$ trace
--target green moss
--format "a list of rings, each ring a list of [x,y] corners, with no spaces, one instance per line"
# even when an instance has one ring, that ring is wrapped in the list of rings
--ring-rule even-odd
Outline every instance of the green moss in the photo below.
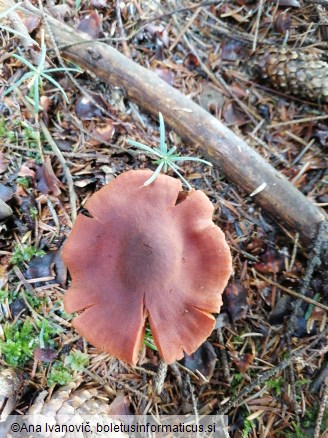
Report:
[[[33,352],[38,346],[45,345],[52,348],[56,346],[54,338],[62,329],[58,326],[53,324],[45,319],[40,320],[33,322],[29,320],[22,321],[18,320],[15,324],[9,323],[4,324],[4,340],[0,340],[0,352],[4,357],[6,363],[11,366],[21,367],[25,365],[33,358]]]
[[[3,304],[8,297],[9,299],[9,291],[7,291],[0,289],[0,304]]]
[[[65,358],[65,364],[69,366],[72,371],[82,371],[88,366],[89,362],[89,357],[87,354],[83,353],[80,351],[76,351],[71,353]]]
[[[280,377],[280,378],[270,380],[266,381],[266,383],[267,387],[273,390],[278,397],[281,394],[284,382],[284,379]]]
[[[2,355],[4,355],[5,360],[8,365],[19,367],[25,365],[33,356],[33,352],[38,344],[38,335],[35,328],[31,322],[27,321],[22,322],[18,321],[13,325],[7,323],[4,326],[4,330],[5,340],[0,340],[0,351]]]
[[[254,422],[251,420],[245,419],[244,423],[244,427],[242,432],[242,436],[243,438],[247,438],[252,431],[255,426]]]
[[[61,385],[59,386],[65,385],[74,380],[71,371],[67,368],[60,362],[55,362],[51,368],[50,372],[48,374],[47,378],[47,382],[48,386],[50,386],[54,384],[56,384]]]
[[[8,129],[8,125],[6,120],[4,116],[0,117],[0,138],[4,138],[10,143],[11,143],[15,140],[16,136],[15,137],[15,132]]]
[[[45,255],[44,251],[34,247],[30,245],[26,245],[22,247],[16,245],[14,249],[14,251],[11,258],[10,257],[10,262],[14,265],[20,265],[24,262],[28,262],[35,256],[40,256]]]

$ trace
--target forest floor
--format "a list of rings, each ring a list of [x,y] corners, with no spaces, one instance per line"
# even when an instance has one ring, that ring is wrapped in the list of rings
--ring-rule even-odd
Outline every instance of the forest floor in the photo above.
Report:
[[[314,250],[303,246],[294,230],[289,230],[259,207],[255,197],[245,193],[231,183],[219,168],[191,162],[182,164],[184,177],[193,188],[203,190],[215,206],[214,221],[224,232],[232,254],[234,272],[224,295],[224,304],[213,333],[195,354],[169,367],[161,395],[153,389],[160,358],[149,333],[136,368],[96,350],[75,332],[63,307],[63,297],[71,281],[61,258],[61,249],[72,227],[72,204],[79,213],[90,196],[121,173],[133,169],[156,169],[152,159],[128,144],[127,138],[152,146],[159,145],[159,123],[126,97],[124,90],[108,86],[86,73],[72,72],[80,88],[71,83],[66,71],[49,73],[66,94],[44,77],[37,89],[31,85],[32,75],[6,94],[6,90],[31,70],[21,58],[34,65],[47,32],[42,19],[36,16],[27,16],[16,10],[30,36],[41,47],[31,46],[26,38],[1,28],[13,26],[13,22],[5,19],[1,22],[0,81],[0,365],[21,370],[25,385],[16,407],[18,413],[27,412],[39,392],[46,389],[50,397],[58,387],[82,377],[85,385],[103,390],[110,402],[124,393],[124,408],[135,414],[183,414],[197,411],[199,415],[228,413],[231,437],[328,437],[328,406],[327,317],[328,303],[327,244],[320,235],[313,242]],[[259,1],[244,0],[191,2],[133,0],[114,2],[103,0],[71,1],[52,3],[52,14],[95,39],[99,38],[156,74],[210,112],[250,145],[315,204],[323,209],[328,206],[327,169],[328,107],[324,95],[313,96],[302,80],[286,91],[274,74],[266,79],[256,71],[257,56],[269,47],[281,52],[284,47],[299,53],[309,53],[325,62],[328,39],[328,1],[293,0]],[[168,146],[175,145],[182,156],[201,157],[199,151],[167,128]],[[36,111],[65,160],[66,168],[53,151],[38,122]],[[48,41],[43,68],[62,67]],[[289,294],[290,289],[315,301],[298,300]],[[90,94],[97,103],[81,94],[82,88]],[[10,6],[0,2],[0,15]],[[287,65],[280,76],[290,75]],[[315,256],[322,260],[315,265],[311,264]]]

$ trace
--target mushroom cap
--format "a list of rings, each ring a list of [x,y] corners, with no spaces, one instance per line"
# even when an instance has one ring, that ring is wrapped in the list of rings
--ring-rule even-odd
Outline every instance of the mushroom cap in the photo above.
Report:
[[[212,221],[213,205],[203,191],[191,190],[186,197],[178,196],[182,186],[179,180],[162,174],[149,186],[142,185],[153,173],[149,170],[133,170],[122,174],[90,197],[85,206],[92,217],[88,217],[80,213],[63,248],[63,258],[71,274],[72,284],[64,298],[66,313],[81,312],[72,322],[76,330],[92,344],[98,348],[131,364],[136,364],[143,341],[147,318],[152,332],[155,344],[164,360],[168,363],[181,359],[185,353],[192,354],[212,332],[215,324],[213,313],[218,313],[222,304],[221,295],[232,272],[232,262],[230,252],[223,233]]]

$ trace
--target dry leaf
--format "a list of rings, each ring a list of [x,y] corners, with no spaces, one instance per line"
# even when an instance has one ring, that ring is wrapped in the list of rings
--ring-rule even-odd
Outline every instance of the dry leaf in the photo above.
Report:
[[[52,168],[50,157],[46,157],[45,163],[37,168],[37,186],[38,190],[45,194],[50,193],[57,197],[62,193],[59,187],[63,187],[62,183],[57,177],[54,172]]]
[[[229,352],[230,357],[231,357],[239,370],[243,375],[245,375],[250,365],[253,363],[254,357],[253,355],[249,353],[243,354],[240,355],[237,351],[232,351],[234,352]]]
[[[243,319],[246,317],[248,307],[247,302],[247,291],[245,287],[237,280],[232,280],[228,285],[223,296],[224,304],[227,309],[230,318],[233,323],[238,320]]]
[[[91,38],[96,39],[100,37],[102,33],[102,20],[101,18],[96,11],[92,11],[91,14],[86,17],[82,19],[77,27],[77,30],[84,32],[91,36]]]
[[[206,381],[210,380],[213,375],[214,370],[217,359],[217,356],[213,347],[210,342],[206,341],[191,355],[185,355],[181,362],[184,366],[192,371],[197,374],[198,370],[204,378],[207,380],[201,379],[201,383],[206,383]]]
[[[5,219],[13,214],[13,212],[11,208],[1,199],[0,200],[0,220],[1,220]]]

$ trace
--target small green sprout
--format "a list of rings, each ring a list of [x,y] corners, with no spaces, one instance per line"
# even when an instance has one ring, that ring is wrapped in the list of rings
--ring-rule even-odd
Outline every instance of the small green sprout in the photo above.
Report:
[[[144,186],[148,186],[155,181],[162,169],[163,169],[165,174],[169,166],[176,174],[177,174],[190,190],[192,189],[191,185],[187,181],[181,174],[181,173],[178,171],[182,169],[174,162],[194,161],[199,162],[212,166],[210,162],[202,159],[191,157],[182,157],[177,153],[175,153],[177,148],[174,145],[169,151],[165,139],[165,126],[163,117],[161,113],[159,113],[160,133],[160,143],[159,147],[152,148],[148,146],[138,142],[128,139],[127,142],[131,145],[144,151],[158,158],[153,162],[158,165],[158,166],[151,177],[144,184]]]
[[[276,396],[279,396],[281,394],[284,384],[283,379],[281,378],[276,378],[278,379],[273,379],[266,381],[266,384],[268,388],[273,390],[275,392]]]
[[[254,422],[252,420],[248,420],[247,417],[244,421],[244,427],[242,432],[242,436],[243,438],[247,438],[252,431],[255,426]]]
[[[5,361],[8,365],[17,367],[25,365],[33,356],[33,350],[37,347],[38,341],[36,329],[30,321],[24,321],[24,323],[17,321],[16,324],[5,324],[3,329],[5,337],[5,340],[0,340],[0,354],[4,356]]]
[[[1,289],[0,290],[0,304],[3,304],[6,300],[7,299],[9,298],[9,291],[8,291]]]
[[[32,219],[34,219],[38,217],[38,209],[35,207],[30,207],[29,212]]]
[[[144,339],[144,344],[148,347],[155,351],[158,351],[157,348],[154,343],[153,337],[151,331],[149,327],[146,327],[146,329]]]
[[[28,262],[35,256],[40,256],[45,255],[44,251],[34,247],[30,245],[26,245],[22,247],[16,245],[14,249],[14,251],[11,258],[10,257],[10,262],[14,265],[20,265],[24,262]]]
[[[27,177],[18,177],[16,180],[18,184],[27,189],[28,187],[29,189],[30,181],[28,177]]]
[[[59,89],[63,95],[67,103],[69,102],[68,98],[64,90],[61,86],[56,80],[52,78],[51,73],[60,72],[64,71],[65,72],[69,71],[74,72],[81,72],[81,70],[73,68],[55,68],[45,69],[46,53],[46,46],[44,43],[41,48],[40,61],[38,67],[36,67],[28,61],[21,56],[16,54],[11,55],[20,61],[27,66],[31,70],[24,74],[21,78],[6,90],[5,95],[9,94],[12,91],[20,85],[26,80],[30,79],[29,86],[33,87],[33,91],[34,107],[36,114],[39,112],[40,104],[39,91],[42,86],[42,79],[45,79],[52,83],[55,87]]]
[[[77,350],[77,351],[70,353],[65,359],[65,364],[69,366],[72,371],[82,371],[88,366],[89,362],[89,358],[88,354],[82,353],[81,351]]]
[[[64,366],[62,362],[55,362],[51,367],[51,369],[47,377],[47,382],[48,386],[52,386],[53,384],[57,384],[61,386],[65,385],[73,381],[73,378],[72,374],[69,369]]]

